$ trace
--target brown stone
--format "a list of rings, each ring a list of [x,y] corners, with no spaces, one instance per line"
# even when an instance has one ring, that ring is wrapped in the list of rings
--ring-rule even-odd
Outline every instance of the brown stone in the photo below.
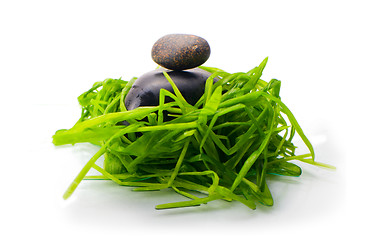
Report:
[[[200,37],[194,35],[184,34],[169,34],[159,39],[153,46],[151,54],[154,61],[161,66],[168,69],[175,70],[182,70],[194,68],[199,66],[206,62],[210,55],[210,47],[207,41]]]

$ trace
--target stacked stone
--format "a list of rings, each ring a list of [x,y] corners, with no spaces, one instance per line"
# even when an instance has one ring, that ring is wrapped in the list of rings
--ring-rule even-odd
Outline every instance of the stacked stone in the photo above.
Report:
[[[206,40],[198,36],[186,34],[170,34],[158,39],[153,46],[151,54],[153,61],[162,67],[144,74],[136,80],[126,97],[125,102],[127,110],[131,110],[141,106],[155,106],[159,105],[159,95],[161,89],[165,89],[173,93],[172,87],[162,72],[167,72],[170,77],[178,88],[188,103],[194,105],[200,98],[203,95],[206,81],[211,74],[197,67],[208,61],[210,54],[210,46]]]
[[[210,55],[210,47],[207,41],[200,37],[194,35],[182,34],[171,34],[163,37],[158,40],[153,46],[151,55],[153,60],[158,64],[163,67],[172,70],[182,70],[191,69],[199,66],[206,62]]]

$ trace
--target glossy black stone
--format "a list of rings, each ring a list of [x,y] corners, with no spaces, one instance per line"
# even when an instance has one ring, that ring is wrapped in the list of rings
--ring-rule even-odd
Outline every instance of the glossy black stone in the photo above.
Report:
[[[189,104],[194,105],[200,98],[203,95],[206,81],[211,74],[204,70],[197,68],[184,71],[174,71],[161,68],[160,69],[154,70],[144,74],[136,80],[126,97],[125,102],[127,110],[131,110],[141,106],[155,106],[159,105],[159,99],[160,89],[165,89],[173,93],[174,92],[172,87],[162,72],[166,71],[178,88],[183,96]]]
[[[210,55],[210,47],[207,41],[200,37],[194,35],[184,34],[169,34],[159,39],[153,46],[151,54],[152,58],[156,63],[165,68],[173,70],[182,70],[194,68],[199,66],[206,62]]]

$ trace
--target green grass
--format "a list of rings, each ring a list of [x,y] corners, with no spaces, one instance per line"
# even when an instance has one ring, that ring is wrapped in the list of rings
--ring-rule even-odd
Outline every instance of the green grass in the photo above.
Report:
[[[99,150],[86,164],[63,195],[66,200],[73,193],[83,179],[105,179],[113,181],[120,185],[137,187],[135,191],[151,191],[169,188],[189,199],[185,201],[158,205],[155,209],[163,209],[192,206],[196,206],[215,200],[238,201],[255,210],[257,201],[268,206],[273,206],[272,195],[267,183],[269,174],[288,176],[300,176],[302,172],[300,167],[288,161],[295,160],[329,168],[333,167],[316,161],[313,147],[292,113],[281,100],[280,95],[281,81],[274,79],[267,82],[260,78],[267,62],[267,57],[260,65],[247,72],[240,72],[231,74],[217,68],[200,67],[212,73],[206,83],[204,94],[194,106],[187,103],[170,77],[164,74],[174,89],[174,93],[161,89],[159,105],[154,107],[141,107],[127,112],[124,103],[125,97],[135,80],[108,79],[96,83],[87,91],[78,97],[82,110],[80,118],[72,128],[57,131],[53,137],[53,144],[60,145],[87,142],[101,146]],[[297,156],[293,139],[297,133],[310,151]],[[91,167],[100,172],[101,176],[86,176]],[[168,122],[163,121],[164,110],[174,118]],[[104,155],[103,167],[96,166],[96,161]],[[201,198],[193,195],[193,191],[203,193],[205,197]],[[125,121],[130,124],[120,124]],[[165,102],[169,97],[171,101]],[[214,81],[215,76],[219,81]]]

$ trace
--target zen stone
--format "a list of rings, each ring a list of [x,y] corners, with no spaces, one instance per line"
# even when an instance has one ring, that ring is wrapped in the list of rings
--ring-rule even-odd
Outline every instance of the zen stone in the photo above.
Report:
[[[166,78],[163,72],[167,72],[170,77],[178,88],[183,96],[189,104],[194,105],[200,98],[204,92],[206,81],[212,74],[199,68],[196,68],[183,71],[174,71],[162,68],[160,68],[144,74],[137,79],[128,93],[125,99],[125,105],[128,111],[141,106],[155,106],[159,105],[160,90],[165,89],[173,93],[174,93],[172,86]],[[216,77],[214,81],[215,83],[218,79]],[[166,102],[171,99],[167,99]]]
[[[161,66],[168,69],[175,70],[182,70],[194,68],[199,66],[206,62],[210,55],[210,47],[207,41],[200,37],[194,35],[184,34],[169,34],[159,39],[153,46],[151,54],[154,61]]]

